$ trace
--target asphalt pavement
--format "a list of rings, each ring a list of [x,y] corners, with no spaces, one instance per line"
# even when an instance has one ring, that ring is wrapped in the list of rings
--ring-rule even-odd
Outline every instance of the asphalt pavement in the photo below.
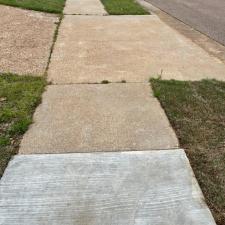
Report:
[[[211,38],[224,45],[225,47],[225,0],[145,0],[150,3],[154,6],[164,11],[174,17],[189,25],[195,29],[205,34]]]

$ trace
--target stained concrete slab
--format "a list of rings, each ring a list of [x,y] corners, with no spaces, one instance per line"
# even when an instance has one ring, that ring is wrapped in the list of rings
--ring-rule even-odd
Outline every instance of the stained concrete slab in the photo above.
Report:
[[[204,78],[215,78],[221,80],[225,80],[225,65],[219,60],[210,55],[200,47],[159,20],[158,16],[108,16],[104,17],[94,16],[65,16],[60,29],[58,39],[52,57],[50,65],[48,80],[56,84],[94,82],[100,82],[103,80],[109,80],[114,82],[124,80],[131,82],[143,82],[148,81],[149,77],[160,75],[165,79],[192,80],[198,80]]]
[[[105,10],[103,5],[100,0],[81,0],[83,1],[77,0],[67,0],[66,3],[64,10],[64,14],[69,14],[86,15],[107,15],[107,13]]]
[[[44,94],[42,104],[39,106],[34,115],[34,123],[23,137],[19,152],[20,154],[41,153],[87,152],[98,151],[136,150],[155,149],[166,149],[178,147],[178,142],[174,132],[170,126],[166,116],[159,103],[152,95],[149,84],[94,84],[88,84],[84,85],[57,85],[49,86]]]
[[[42,75],[45,71],[50,53],[50,49],[52,45],[53,41],[53,37],[56,26],[56,22],[58,21],[58,17],[56,15],[38,12],[0,5],[0,72],[10,72],[19,74],[23,74]]]
[[[179,0],[146,0],[155,6],[159,8],[168,14],[182,21],[192,27],[193,29],[198,30],[202,33],[204,33],[208,36],[225,46],[225,16],[224,18],[225,12],[225,0],[218,0],[214,1],[208,0],[203,1],[201,0],[191,0],[187,1]]]
[[[30,224],[41,225],[46,224],[59,225],[63,224],[72,225],[151,225],[216,225],[205,202],[185,154],[183,150],[167,151],[150,151],[130,152],[96,153],[55,154],[45,155],[24,155],[16,156],[9,164],[0,182],[0,224],[9,225],[26,225]]]
[[[150,3],[145,1],[146,0],[138,0],[138,3],[144,7],[153,14],[156,14],[160,19],[161,20],[174,29],[180,33],[185,36],[198,45],[211,55],[218,58],[220,60],[225,64],[225,46],[222,45],[217,42],[204,34],[198,31],[193,29],[194,28],[190,26],[171,16],[165,12],[155,7],[151,4]]]

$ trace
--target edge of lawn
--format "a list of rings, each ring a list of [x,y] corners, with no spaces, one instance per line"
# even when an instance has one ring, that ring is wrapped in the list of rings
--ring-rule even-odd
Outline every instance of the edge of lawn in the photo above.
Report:
[[[19,146],[22,139],[24,133],[28,130],[29,126],[33,123],[33,114],[36,108],[42,101],[42,94],[44,91],[47,84],[45,77],[23,76],[14,74],[6,73],[2,73],[0,76],[0,179],[3,174],[6,167],[12,156],[18,153]]]
[[[189,81],[163,80],[159,79],[150,79],[150,83],[155,97],[158,99],[168,118],[179,140],[181,148],[184,148],[196,177],[201,188],[207,203],[218,225],[225,225],[225,177],[224,173],[225,169],[225,146],[224,142],[225,132],[225,82],[221,81],[207,79],[199,81]]]
[[[105,10],[107,11],[109,15],[150,15],[150,12],[142,6],[135,0],[100,0],[104,6]]]
[[[62,14],[63,10],[65,6],[66,0],[63,0],[63,2],[61,6],[58,9],[49,7],[44,7],[44,6],[46,3],[47,2],[43,1],[43,6],[37,6],[37,5],[30,3],[31,4],[26,4],[26,1],[25,3],[17,1],[13,2],[10,2],[10,0],[0,0],[0,5],[3,5],[18,8],[26,10],[31,10],[39,12],[55,14]],[[35,1],[36,0],[32,1],[35,2]]]

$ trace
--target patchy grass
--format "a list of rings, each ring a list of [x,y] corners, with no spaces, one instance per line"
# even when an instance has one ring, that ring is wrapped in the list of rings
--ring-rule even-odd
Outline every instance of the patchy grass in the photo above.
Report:
[[[10,74],[0,74],[0,177],[1,177],[7,164],[11,157],[13,155],[17,153],[18,147],[22,136],[28,128],[28,127],[32,122],[32,115],[36,107],[41,101],[41,95],[44,89],[46,83],[44,79],[39,77],[18,76]]]
[[[149,12],[143,8],[134,0],[101,0],[103,4],[104,5],[107,12],[112,15],[145,15],[149,14]]]
[[[0,4],[19,7],[21,8],[34,10],[38,11],[42,11],[52,13],[62,13],[64,7],[65,1],[66,0],[0,0]]]
[[[101,84],[106,84],[111,83],[107,80],[103,80],[102,79]]]
[[[151,82],[155,95],[158,98],[178,136],[181,146],[185,149],[191,163],[193,169],[206,199],[207,203],[211,209],[218,225],[225,225],[225,82],[221,82],[214,80],[204,80],[196,82],[169,81],[165,81],[158,79],[152,79]]]
[[[64,17],[64,16],[62,13],[59,17],[59,20],[56,24],[56,28],[54,32],[53,41],[50,49],[50,53],[48,58],[47,65],[45,69],[45,74],[43,74],[47,76],[47,72],[49,68],[52,54],[55,46],[55,42],[56,43],[59,31],[59,28]]]

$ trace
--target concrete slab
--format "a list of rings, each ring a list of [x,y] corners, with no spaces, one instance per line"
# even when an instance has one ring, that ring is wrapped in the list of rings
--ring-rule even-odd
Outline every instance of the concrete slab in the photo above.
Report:
[[[171,151],[157,151],[106,153],[31,155],[16,156],[9,164],[0,182],[0,224],[9,225],[26,225],[30,224],[41,225],[46,224],[59,225],[63,224],[70,225],[151,225],[216,225],[206,204],[183,150],[173,150]]]
[[[218,0],[214,1],[208,0],[203,1],[201,0],[190,0],[186,1],[180,0],[146,0],[155,6],[159,8],[168,14],[190,26],[194,29],[206,34],[208,36],[225,46],[225,16],[224,18],[225,12],[225,0]]]
[[[83,1],[77,0],[67,0],[66,3],[64,10],[64,14],[69,14],[86,15],[107,15],[107,13],[105,10],[103,5],[100,0],[81,0]]]
[[[86,85],[57,85],[49,86],[43,97],[43,101],[34,114],[34,123],[25,135],[23,139],[19,150],[20,154],[41,153],[87,152],[97,151],[101,150],[106,151],[131,150],[165,149],[178,147],[178,142],[173,130],[170,126],[166,116],[160,106],[157,100],[151,96],[151,92],[149,84],[110,84],[90,85]]]
[[[56,15],[37,12],[29,10],[24,10],[17,8],[0,5],[0,72],[10,72],[19,74],[23,74],[42,75],[45,71],[50,53],[50,49],[52,45],[54,32],[56,27],[56,22],[58,21],[58,17]]]
[[[156,14],[161,20],[174,29],[195,43],[206,51],[211,55],[215,56],[225,64],[225,45],[222,45],[217,42],[209,37],[198,31],[193,29],[194,28],[190,26],[171,16],[167,13],[155,7],[151,4],[148,2],[144,0],[138,0],[138,3],[144,7],[148,10],[153,14]]]
[[[108,16],[107,17],[91,16],[65,16],[60,29],[58,39],[52,57],[50,65],[48,80],[57,84],[95,82],[100,82],[103,80],[118,81],[125,80],[131,82],[143,82],[148,81],[149,77],[160,75],[165,79],[194,80],[198,80],[204,78],[213,78],[225,80],[225,65],[217,59],[211,56],[201,48],[191,41],[160,21],[158,16]]]

